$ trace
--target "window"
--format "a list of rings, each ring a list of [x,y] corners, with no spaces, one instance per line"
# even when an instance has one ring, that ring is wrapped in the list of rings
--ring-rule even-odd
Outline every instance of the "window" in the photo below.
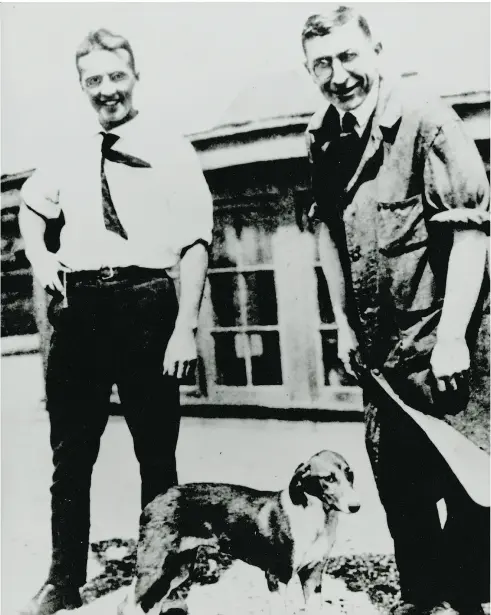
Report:
[[[252,387],[282,384],[282,376],[277,302],[271,240],[267,225],[260,225],[256,212],[238,212],[233,218],[225,212],[215,222],[215,237],[209,271],[209,278],[213,320],[210,333],[213,339],[216,370],[216,384],[220,386]]]
[[[311,233],[301,232],[296,225],[293,192],[282,196],[281,209],[269,195],[267,203],[257,200],[253,195],[249,204],[225,200],[216,205],[213,242],[199,330],[204,379],[199,379],[202,403],[231,405],[252,405],[258,408],[293,408],[312,407],[334,410],[357,410],[361,407],[357,388],[346,384],[352,384],[337,358],[337,334],[326,284],[315,256],[315,242]]]
[[[324,385],[336,387],[341,386],[355,386],[356,384],[354,380],[345,370],[342,364],[337,357],[337,328],[334,322],[334,317],[328,289],[325,277],[320,266],[316,266],[315,270],[317,281],[317,292],[320,318],[319,331],[321,339],[322,362]]]

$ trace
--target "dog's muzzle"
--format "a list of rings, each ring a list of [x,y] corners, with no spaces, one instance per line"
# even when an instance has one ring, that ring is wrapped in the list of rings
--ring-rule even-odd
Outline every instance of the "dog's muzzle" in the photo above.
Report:
[[[333,509],[346,514],[352,514],[356,513],[360,510],[361,506],[360,502],[356,498],[348,499],[344,498],[340,500],[336,500],[335,498],[326,498],[323,502],[323,507],[326,513],[333,510]]]

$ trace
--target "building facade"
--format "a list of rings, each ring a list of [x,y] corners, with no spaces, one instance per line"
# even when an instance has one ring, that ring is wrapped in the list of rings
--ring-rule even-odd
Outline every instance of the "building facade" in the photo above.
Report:
[[[361,410],[361,394],[337,360],[336,331],[327,288],[321,272],[314,230],[302,230],[302,213],[311,201],[304,135],[307,122],[317,103],[309,93],[299,97],[299,83],[293,72],[259,86],[253,86],[237,98],[220,127],[190,136],[198,153],[214,199],[215,225],[209,272],[201,314],[199,337],[200,359],[195,380],[182,387],[183,403],[203,405],[247,405],[262,408],[310,408],[334,410]],[[49,327],[45,320],[45,294],[36,288],[31,294],[32,280],[19,237],[16,221],[20,188],[29,173],[2,177],[2,282],[3,319],[23,313],[21,320],[26,331],[40,330],[43,349],[49,336]],[[445,96],[461,117],[477,145],[489,172],[489,91]],[[8,329],[16,325],[3,322]]]

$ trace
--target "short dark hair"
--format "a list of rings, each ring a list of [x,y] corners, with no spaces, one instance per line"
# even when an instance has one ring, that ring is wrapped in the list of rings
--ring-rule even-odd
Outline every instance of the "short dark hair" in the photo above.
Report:
[[[134,53],[128,40],[123,36],[114,34],[105,28],[101,28],[95,31],[91,31],[83,40],[76,51],[76,65],[80,76],[79,59],[87,55],[93,51],[98,50],[104,50],[114,52],[118,50],[125,50],[129,53],[130,65],[134,73],[136,73]]]
[[[344,25],[349,22],[355,20],[360,28],[370,40],[372,36],[370,28],[366,19],[352,7],[343,5],[339,5],[334,8],[329,10],[323,14],[315,14],[310,16],[307,20],[302,31],[302,46],[305,53],[306,41],[317,37],[321,37],[330,34],[332,28],[338,27]]]

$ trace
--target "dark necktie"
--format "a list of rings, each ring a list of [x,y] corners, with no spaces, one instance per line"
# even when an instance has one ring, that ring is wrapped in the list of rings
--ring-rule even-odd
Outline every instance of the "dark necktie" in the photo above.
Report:
[[[117,142],[119,136],[109,133],[101,133],[103,137],[101,149],[101,184],[104,222],[107,230],[115,233],[128,240],[128,236],[118,217],[110,192],[105,171],[105,161],[106,159],[116,163],[121,163],[132,167],[149,168],[152,166],[145,161],[138,158],[112,149],[113,145]]]
[[[341,125],[341,131],[342,135],[348,135],[353,133],[357,124],[357,121],[353,114],[349,112],[346,112],[343,117]]]
[[[343,115],[341,125],[341,129],[339,147],[339,168],[342,180],[341,183],[345,188],[353,175],[357,167],[361,157],[360,144],[360,138],[355,129],[357,121],[352,113],[348,112]]]
[[[337,225],[342,219],[344,209],[347,204],[346,187],[353,176],[361,159],[362,154],[366,141],[366,137],[360,138],[355,129],[357,122],[353,114],[349,112],[345,113],[341,121],[340,115],[334,106],[330,106],[323,123],[316,136],[316,140],[318,148],[317,161],[312,170],[312,185],[314,196],[324,220],[329,220]]]

